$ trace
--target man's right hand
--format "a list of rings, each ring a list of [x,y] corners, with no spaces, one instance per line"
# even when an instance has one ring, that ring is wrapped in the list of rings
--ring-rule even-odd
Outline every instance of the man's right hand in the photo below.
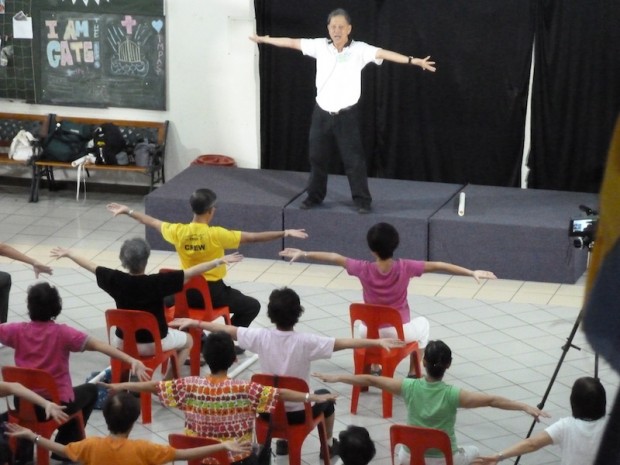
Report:
[[[128,206],[116,203],[111,203],[106,206],[107,210],[114,214],[112,215],[115,217],[121,214],[128,214],[130,210]]]
[[[290,263],[294,262],[298,259],[303,256],[304,252],[300,249],[294,248],[285,248],[285,249],[279,252],[279,256],[286,258],[290,258]]]

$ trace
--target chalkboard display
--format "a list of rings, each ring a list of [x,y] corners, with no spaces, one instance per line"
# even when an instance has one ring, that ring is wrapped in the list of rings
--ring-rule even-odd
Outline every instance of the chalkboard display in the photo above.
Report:
[[[40,57],[40,94],[38,99],[39,103],[93,106],[112,106],[162,110],[166,108],[165,78],[165,22],[163,16],[143,16],[127,14],[84,13],[60,11],[41,11],[39,23]]]

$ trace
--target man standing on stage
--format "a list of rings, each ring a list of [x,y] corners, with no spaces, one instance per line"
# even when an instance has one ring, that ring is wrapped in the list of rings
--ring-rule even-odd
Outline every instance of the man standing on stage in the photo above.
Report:
[[[301,209],[309,209],[322,204],[326,194],[329,160],[333,152],[339,151],[348,178],[354,203],[358,212],[362,214],[370,212],[372,199],[368,187],[365,157],[361,139],[358,114],[359,109],[357,104],[361,95],[361,71],[368,63],[373,62],[379,65],[385,60],[397,63],[420,66],[424,70],[435,72],[434,62],[430,60],[430,55],[423,59],[404,55],[372,46],[349,38],[352,28],[350,16],[344,9],[337,9],[328,14],[327,25],[330,40],[323,38],[307,39],[261,36],[255,35],[249,38],[258,44],[266,44],[299,50],[304,54],[316,58],[316,104],[312,117],[309,138],[309,157],[311,168],[310,178],[308,182],[306,199],[301,204]]]

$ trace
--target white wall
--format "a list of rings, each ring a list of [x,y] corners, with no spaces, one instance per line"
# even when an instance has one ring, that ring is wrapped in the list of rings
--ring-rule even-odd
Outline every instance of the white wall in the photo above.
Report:
[[[257,48],[248,38],[255,28],[253,4],[252,0],[164,0],[166,5],[167,45],[167,70],[168,110],[163,112],[116,108],[102,109],[37,105],[0,100],[0,111],[18,113],[54,113],[70,116],[97,117],[108,116],[112,119],[159,120],[167,119],[171,122],[167,150],[166,175],[168,180],[187,167],[196,156],[207,153],[225,154],[234,157],[240,167],[259,168],[259,130]],[[129,178],[101,176],[107,182],[127,183]]]

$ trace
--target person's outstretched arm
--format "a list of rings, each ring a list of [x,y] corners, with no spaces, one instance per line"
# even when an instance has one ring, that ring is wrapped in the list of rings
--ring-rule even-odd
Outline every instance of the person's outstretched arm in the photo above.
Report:
[[[331,401],[335,401],[339,395],[330,393],[328,394],[305,393],[284,388],[279,389],[280,396],[284,401],[293,402],[308,402],[321,403]]]
[[[481,279],[498,279],[493,272],[484,270],[471,270],[454,264],[443,262],[428,261],[424,263],[424,272],[444,272],[456,275],[471,276],[479,283]]]
[[[93,351],[97,351],[104,354],[122,361],[130,365],[132,373],[136,375],[140,380],[145,381],[150,379],[149,371],[153,371],[145,367],[143,363],[109,344],[93,337],[88,337],[85,347],[85,350]]]
[[[137,221],[147,226],[153,227],[155,229],[159,232],[161,231],[162,221],[156,218],[150,216],[144,213],[138,212],[131,209],[128,206],[116,203],[109,203],[106,207],[113,215],[115,217],[122,214],[126,214]]]
[[[142,381],[140,382],[132,382],[110,383],[106,383],[100,382],[96,384],[100,385],[109,390],[116,392],[125,390],[138,393],[145,392],[156,393],[157,389],[158,381]]]
[[[66,457],[65,450],[65,445],[50,440],[43,437],[27,428],[18,425],[13,423],[7,423],[6,426],[8,435],[13,437],[25,439],[29,440],[42,447],[56,454]]]
[[[386,350],[389,350],[393,348],[399,348],[404,346],[406,342],[391,338],[369,339],[361,338],[336,338],[333,351],[337,351],[345,349],[380,347]]]
[[[17,396],[43,408],[47,419],[52,418],[59,423],[66,420],[70,417],[64,412],[65,406],[60,406],[42,397],[38,394],[25,387],[21,384],[16,382],[0,382],[0,397],[4,397],[10,395]]]
[[[520,410],[530,415],[539,421],[539,417],[551,417],[548,413],[536,407],[521,402],[515,401],[499,396],[490,394],[460,390],[459,407],[466,408],[491,407],[506,410]]]
[[[261,242],[266,242],[288,237],[292,237],[302,239],[306,239],[308,236],[304,229],[287,229],[282,231],[247,232],[243,231],[241,233],[240,244],[248,243]]]
[[[205,272],[224,264],[228,264],[238,262],[244,258],[244,256],[236,252],[235,253],[227,255],[219,259],[216,259],[208,262],[204,262],[184,270],[184,282],[186,282],[193,277],[204,273]]]
[[[180,330],[184,330],[190,328],[195,327],[212,332],[217,332],[222,331],[227,333],[231,336],[233,340],[237,341],[237,327],[232,325],[227,325],[219,323],[195,320],[190,318],[176,318],[169,322],[169,327],[177,328]]]
[[[309,251],[305,251],[295,248],[286,248],[279,253],[279,256],[286,258],[290,258],[290,264],[301,258],[315,260],[345,267],[347,257],[331,252]]]
[[[213,445],[204,446],[186,449],[176,449],[174,460],[184,461],[198,459],[215,453],[223,450],[238,453],[250,452],[252,449],[252,443],[248,441],[244,441],[232,440]]]
[[[404,64],[418,66],[425,70],[429,71],[434,72],[436,71],[435,62],[430,60],[430,56],[423,58],[417,58],[409,56],[404,55],[399,53],[388,50],[383,49],[379,49],[376,54],[376,58],[385,60],[401,64]]]
[[[52,268],[20,252],[14,248],[4,243],[0,243],[0,256],[5,256],[14,260],[20,261],[24,263],[28,264],[32,266],[35,273],[35,277],[38,278],[40,273],[52,274]]]
[[[487,456],[479,457],[472,462],[472,464],[481,465],[494,465],[504,459],[518,456],[533,452],[554,443],[551,437],[545,430],[533,436],[523,440],[507,448],[492,456]]]
[[[83,268],[93,273],[97,272],[96,271],[97,265],[93,262],[89,260],[84,257],[78,255],[74,252],[72,250],[60,247],[57,247],[51,250],[50,255],[55,258],[58,259],[65,257],[70,259]]]
[[[282,48],[289,48],[301,51],[301,40],[297,38],[279,37],[270,37],[269,35],[261,36],[255,34],[249,37],[249,39],[258,44],[265,44],[274,46]]]
[[[402,379],[371,375],[360,375],[340,374],[334,375],[319,373],[312,373],[312,376],[317,378],[326,383],[334,383],[339,382],[356,386],[364,386],[375,387],[389,392],[395,395],[400,395],[401,393]]]

